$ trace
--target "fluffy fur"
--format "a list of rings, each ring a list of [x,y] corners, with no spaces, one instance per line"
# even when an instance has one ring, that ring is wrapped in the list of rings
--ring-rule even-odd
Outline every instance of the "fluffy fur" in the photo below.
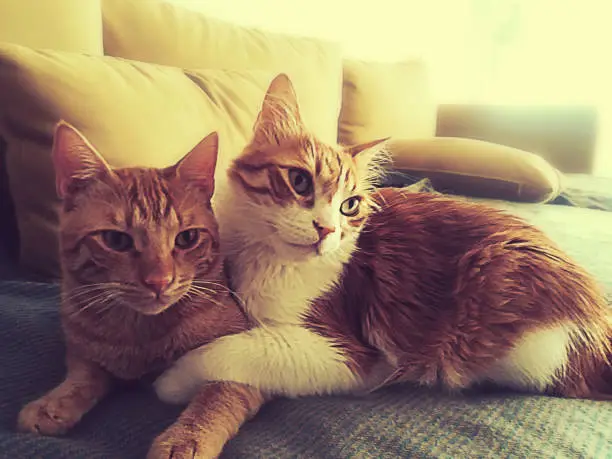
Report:
[[[120,381],[134,380],[160,372],[182,353],[226,334],[248,329],[248,320],[230,294],[223,271],[223,260],[219,251],[217,224],[209,204],[214,189],[213,178],[217,152],[217,135],[212,133],[175,166],[162,170],[138,168],[113,170],[77,130],[61,122],[56,129],[53,152],[59,194],[63,199],[60,228],[62,273],[62,300],[60,312],[66,344],[67,377],[58,387],[24,407],[19,415],[18,428],[23,431],[47,435],[64,434]],[[234,383],[215,383],[204,387],[177,421],[155,441],[148,458],[215,457],[227,440],[264,402],[259,390]],[[215,415],[214,421],[202,416],[203,411]]]
[[[385,384],[404,381],[456,391],[484,383],[571,397],[606,398],[612,393],[610,381],[611,329],[610,314],[596,283],[538,230],[514,217],[478,204],[431,194],[407,193],[390,189],[371,194],[372,160],[376,158],[377,142],[352,149],[322,144],[303,127],[290,81],[282,74],[272,82],[256,125],[253,140],[229,170],[229,191],[219,200],[218,214],[233,284],[258,328],[223,338],[188,353],[155,382],[160,398],[172,402],[187,401],[205,380],[230,380],[252,385],[272,394],[291,396],[370,390]],[[358,198],[358,210],[345,203]]]

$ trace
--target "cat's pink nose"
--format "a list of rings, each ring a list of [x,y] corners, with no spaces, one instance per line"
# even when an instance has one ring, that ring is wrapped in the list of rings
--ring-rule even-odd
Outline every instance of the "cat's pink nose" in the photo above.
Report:
[[[319,239],[322,240],[328,235],[335,232],[335,228],[323,226],[318,223],[315,221],[313,221],[313,224],[319,236]]]
[[[148,288],[158,295],[159,295],[165,291],[171,283],[173,279],[173,275],[169,274],[167,275],[154,275],[146,277],[143,282]]]

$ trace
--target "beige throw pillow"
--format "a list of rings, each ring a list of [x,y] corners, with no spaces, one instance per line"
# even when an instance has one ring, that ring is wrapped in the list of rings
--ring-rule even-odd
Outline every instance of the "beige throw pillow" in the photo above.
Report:
[[[545,202],[557,196],[561,190],[561,174],[543,158],[533,153],[506,146],[483,141],[461,138],[433,137],[422,139],[396,139],[389,142],[389,147],[393,155],[395,168],[419,178],[429,178],[434,187],[438,191],[471,196],[529,202]]]

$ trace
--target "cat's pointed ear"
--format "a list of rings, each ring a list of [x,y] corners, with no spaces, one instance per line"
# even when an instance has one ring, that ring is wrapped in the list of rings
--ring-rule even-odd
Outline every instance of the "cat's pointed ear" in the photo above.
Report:
[[[376,152],[382,149],[383,145],[382,144],[386,143],[391,137],[386,137],[372,141],[348,147],[347,150],[355,159],[363,153],[368,153]]]
[[[175,165],[175,171],[180,179],[204,189],[212,195],[214,191],[214,178],[219,146],[219,140],[217,132],[212,132],[203,139],[184,157]]]
[[[104,174],[111,172],[111,168],[85,137],[75,128],[61,120],[55,128],[52,151],[52,156],[56,177],[56,189],[59,197],[64,198],[68,192],[70,185],[74,183],[80,183],[84,184],[99,177]]]
[[[385,144],[391,137],[388,137],[380,139],[348,147],[347,151],[353,158],[360,170],[367,170],[370,165],[377,159],[379,159],[383,161],[387,159],[387,155],[385,149]]]
[[[274,78],[269,86],[263,101],[261,109],[254,127],[254,141],[260,143],[268,143],[273,142],[283,134],[292,133],[301,127],[301,119],[297,97],[292,83],[289,77],[285,74],[281,73]]]

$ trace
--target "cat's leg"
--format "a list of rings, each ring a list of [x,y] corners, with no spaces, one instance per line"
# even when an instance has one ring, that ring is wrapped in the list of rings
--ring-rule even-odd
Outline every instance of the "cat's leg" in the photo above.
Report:
[[[44,396],[26,405],[18,415],[18,430],[25,432],[29,432],[47,435],[60,435],[65,433],[80,421],[83,415],[89,411],[102,398],[107,394],[111,386],[111,376],[105,371],[95,364],[73,356],[67,356],[66,362],[67,366],[67,374],[63,382]]]
[[[218,457],[226,443],[235,435],[243,424],[257,413],[266,400],[262,393],[256,388],[233,382],[213,382],[205,385],[197,394],[180,416],[177,421],[155,439],[148,454],[147,459],[189,459],[194,458],[205,459]]]
[[[351,391],[361,388],[362,384],[361,378],[351,370],[346,357],[334,342],[303,327],[296,325],[276,325],[256,328],[245,332],[220,338],[211,343],[189,352],[181,358],[155,382],[155,389],[161,399],[170,403],[183,403],[191,399],[203,382],[207,381],[222,380],[233,381],[254,386],[267,393],[291,397],[308,395],[338,393]]]

